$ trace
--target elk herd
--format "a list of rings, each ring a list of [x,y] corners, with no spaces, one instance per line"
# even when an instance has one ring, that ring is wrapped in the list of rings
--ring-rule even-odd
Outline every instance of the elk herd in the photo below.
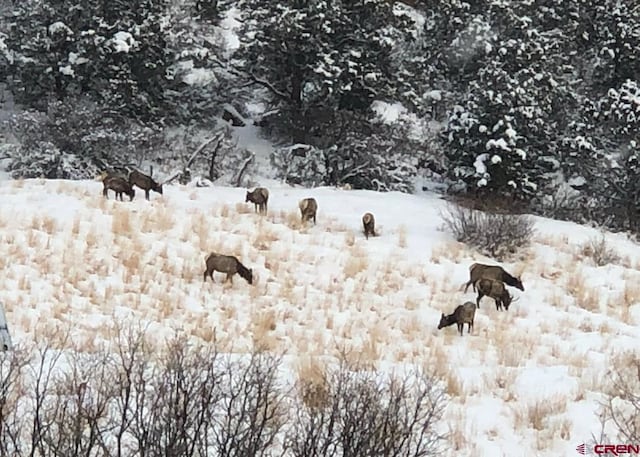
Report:
[[[449,315],[442,313],[438,329],[457,324],[458,331],[462,336],[464,324],[468,324],[468,334],[473,327],[476,310],[480,308],[480,300],[487,295],[495,301],[497,311],[508,310],[514,299],[507,289],[507,285],[524,291],[524,287],[520,278],[512,275],[499,266],[474,263],[469,268],[469,280],[463,285],[465,294],[470,284],[477,295],[475,303],[468,301],[456,307],[453,313]],[[149,176],[133,169],[126,175],[105,172],[101,175],[104,197],[108,199],[108,190],[114,191],[116,199],[123,200],[123,193],[133,200],[135,194],[134,185],[145,191],[145,199],[149,200],[149,194],[151,190],[162,195],[163,187]],[[253,271],[245,266],[234,256],[211,252],[205,259],[205,270],[203,276],[205,283],[208,276],[214,282],[213,275],[215,271],[226,274],[225,282],[232,282],[232,278],[236,273],[250,284],[253,284]],[[263,215],[267,213],[269,190],[263,187],[258,187],[251,191],[246,192],[245,203],[253,203],[255,212]],[[313,221],[315,226],[318,207],[316,198],[303,198],[298,204],[302,223]],[[367,211],[362,217],[363,232],[366,239],[372,236],[376,236],[374,215]]]
[[[476,308],[480,308],[480,301],[483,297],[487,296],[494,299],[497,310],[508,310],[511,303],[516,301],[508,291],[505,286],[511,286],[523,291],[525,290],[520,277],[516,277],[512,275],[499,266],[495,265],[487,265],[478,263],[474,263],[469,267],[470,279],[463,285],[465,293],[471,284],[474,291],[478,293],[475,303],[468,301],[461,305],[457,306],[453,313],[449,315],[442,313],[438,329],[442,329],[455,323],[462,337],[464,323],[468,324],[468,333],[470,333],[473,326],[475,316]]]

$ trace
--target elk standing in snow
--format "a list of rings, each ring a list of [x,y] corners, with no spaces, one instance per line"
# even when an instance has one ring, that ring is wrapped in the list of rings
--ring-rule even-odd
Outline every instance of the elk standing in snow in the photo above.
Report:
[[[269,193],[268,189],[262,187],[258,187],[251,192],[247,191],[246,196],[245,202],[250,202],[254,203],[254,207],[255,211],[265,215],[267,211],[267,205],[269,197]]]
[[[108,199],[108,190],[113,190],[115,193],[116,201],[119,197],[122,202],[123,200],[123,194],[127,194],[132,202],[135,195],[135,191],[131,185],[123,178],[119,176],[111,175],[107,174],[103,179],[103,196]]]
[[[375,231],[375,219],[372,213],[368,212],[363,215],[362,220],[364,229],[364,233],[367,240],[371,236],[376,236]]]
[[[502,267],[495,265],[488,265],[477,263],[473,263],[470,267],[470,279],[465,285],[464,292],[466,292],[469,285],[473,285],[474,293],[476,290],[476,282],[481,279],[494,279],[502,282],[508,285],[524,291],[524,287],[521,281],[520,277],[513,276],[507,272]]]
[[[162,184],[158,183],[149,176],[142,173],[137,170],[132,170],[129,176],[129,184],[132,186],[137,186],[145,191],[145,196],[146,200],[149,200],[150,189],[162,195],[163,193],[163,189]]]
[[[468,301],[461,305],[457,306],[453,313],[449,315],[442,314],[438,328],[438,330],[456,323],[461,336],[463,335],[463,327],[466,322],[468,325],[468,333],[471,333],[471,329],[474,325],[474,321],[476,306],[473,302]]]
[[[238,274],[250,284],[252,284],[253,278],[252,269],[246,268],[235,256],[231,256],[215,253],[211,253],[205,260],[206,268],[204,272],[204,280],[205,282],[208,275],[214,283],[213,272],[216,271],[227,274],[224,282],[229,281],[232,283],[232,278],[234,274]]]
[[[477,289],[478,295],[476,302],[478,309],[481,298],[485,296],[489,296],[495,300],[497,310],[501,310],[503,305],[506,311],[514,300],[512,296],[508,292],[504,283],[498,280],[486,278],[481,278],[474,285],[474,289]]]
[[[316,215],[318,206],[316,200],[313,198],[304,198],[299,203],[299,207],[301,214],[301,219],[303,223],[312,219],[313,219],[314,225],[316,224]]]

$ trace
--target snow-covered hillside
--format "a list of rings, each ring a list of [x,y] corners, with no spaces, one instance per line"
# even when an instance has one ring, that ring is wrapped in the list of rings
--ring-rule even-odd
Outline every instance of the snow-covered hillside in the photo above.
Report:
[[[442,228],[440,212],[446,203],[436,196],[329,189],[299,189],[265,181],[271,193],[268,216],[260,217],[245,200],[245,189],[166,186],[163,197],[153,192],[148,202],[140,191],[132,203],[104,199],[99,181],[74,182],[33,180],[0,182],[0,257],[3,269],[0,292],[14,342],[33,340],[60,327],[71,329],[73,339],[91,347],[96,339],[107,338],[106,325],[115,318],[145,321],[160,340],[177,328],[206,341],[216,340],[227,351],[243,353],[259,346],[295,358],[330,355],[346,345],[382,370],[400,364],[419,364],[443,377],[452,398],[445,415],[452,434],[452,456],[546,456],[573,455],[576,446],[601,431],[596,411],[612,356],[621,351],[636,347],[640,326],[640,271],[640,248],[617,234],[606,238],[622,257],[617,264],[597,268],[582,253],[582,244],[598,234],[595,230],[569,223],[536,218],[535,243],[517,262],[504,266],[513,273],[522,274],[525,292],[513,291],[520,299],[506,312],[496,311],[493,301],[484,298],[477,313],[474,332],[460,337],[454,327],[436,330],[441,313],[451,313],[456,306],[476,296],[460,291],[472,262],[486,260],[455,241]],[[211,251],[235,255],[255,273],[253,286],[236,275],[232,284],[222,284],[223,274],[215,274],[215,283],[203,282],[204,258]],[[319,205],[317,225],[301,226],[297,204],[304,197],[315,197]],[[380,236],[366,240],[361,232],[361,217],[367,210],[375,214]]]

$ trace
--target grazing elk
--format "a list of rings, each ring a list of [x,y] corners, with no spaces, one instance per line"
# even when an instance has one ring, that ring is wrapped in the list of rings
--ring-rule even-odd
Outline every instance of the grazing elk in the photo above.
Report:
[[[497,310],[501,310],[503,305],[506,311],[514,300],[507,290],[505,285],[502,281],[486,278],[481,278],[474,285],[478,292],[478,296],[476,302],[478,309],[481,298],[485,296],[489,296],[495,300]]]
[[[507,272],[502,267],[495,265],[488,265],[477,263],[473,263],[470,267],[470,279],[465,285],[464,292],[466,292],[469,285],[473,285],[474,293],[476,289],[475,283],[480,279],[494,279],[502,282],[508,285],[524,291],[524,287],[520,277],[513,276]]]
[[[265,215],[267,211],[267,205],[269,197],[269,193],[268,189],[262,187],[258,187],[251,192],[247,191],[246,195],[245,202],[250,202],[254,203],[254,207],[255,211]]]
[[[229,281],[233,283],[232,278],[234,274],[238,274],[250,284],[253,282],[253,274],[252,269],[247,268],[234,256],[224,255],[216,253],[212,253],[205,259],[206,269],[204,272],[204,280],[205,282],[208,275],[210,277],[212,282],[214,282],[213,273],[215,271],[226,273],[225,282]]]
[[[304,198],[299,203],[299,207],[301,214],[301,219],[303,223],[312,219],[313,219],[314,225],[316,224],[317,203],[314,198]]]
[[[471,333],[471,329],[474,325],[474,321],[476,306],[473,302],[468,301],[461,305],[457,306],[453,313],[449,315],[442,314],[438,328],[438,330],[456,323],[461,337],[463,334],[463,327],[466,322],[468,325],[468,333]]]
[[[364,233],[367,240],[371,236],[376,236],[375,231],[375,219],[372,213],[368,212],[363,215],[362,220],[364,229]]]
[[[146,200],[149,200],[149,195],[151,190],[155,191],[161,195],[163,194],[163,189],[162,184],[158,183],[149,176],[144,174],[137,170],[132,170],[129,175],[128,181],[131,186],[137,186],[145,191],[145,196]]]
[[[119,176],[111,175],[106,175],[103,179],[103,196],[108,199],[108,189],[114,190],[116,201],[119,197],[122,202],[123,200],[123,194],[127,194],[132,202],[135,195],[135,191],[131,185],[123,178]]]

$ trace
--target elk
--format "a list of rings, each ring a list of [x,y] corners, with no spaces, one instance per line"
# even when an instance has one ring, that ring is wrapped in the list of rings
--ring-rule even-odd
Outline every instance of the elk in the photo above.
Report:
[[[466,322],[468,325],[468,333],[471,333],[471,329],[474,325],[474,321],[476,306],[473,302],[468,301],[461,305],[457,306],[453,313],[449,315],[442,314],[438,328],[438,330],[456,323],[461,337],[463,334],[463,327]]]
[[[368,212],[363,215],[362,220],[364,229],[364,233],[367,240],[371,236],[376,236],[375,229],[375,219],[372,213]]]
[[[246,194],[245,202],[250,202],[254,203],[254,207],[255,211],[265,215],[267,211],[267,205],[269,197],[269,193],[268,189],[262,187],[258,187],[251,191],[247,191]]]
[[[212,282],[214,282],[213,273],[215,271],[221,272],[226,274],[225,282],[229,281],[229,282],[233,283],[232,276],[237,273],[251,285],[253,281],[253,274],[252,269],[247,268],[234,256],[224,255],[217,253],[210,253],[205,259],[206,268],[204,272],[204,281],[206,282],[207,275],[210,277]]]
[[[508,285],[524,291],[524,287],[520,277],[513,276],[504,270],[501,266],[493,265],[488,265],[477,263],[473,263],[470,267],[470,280],[465,284],[464,291],[465,293],[467,290],[469,285],[473,285],[473,291],[476,292],[476,287],[475,283],[480,279],[493,279],[498,280]]]
[[[137,186],[145,191],[145,196],[146,200],[149,200],[149,195],[151,190],[155,191],[161,195],[163,194],[163,189],[162,184],[158,183],[149,176],[144,174],[137,170],[132,170],[128,178],[130,186]]]
[[[474,285],[478,292],[478,296],[476,302],[477,307],[480,308],[479,304],[482,297],[489,296],[495,300],[497,310],[501,310],[503,305],[507,311],[511,303],[518,299],[514,300],[507,290],[505,285],[502,281],[486,278],[481,278]]]
[[[299,203],[299,207],[301,214],[301,219],[303,223],[312,219],[313,219],[314,225],[316,224],[317,203],[314,198],[304,198]]]
[[[123,194],[127,194],[132,202],[135,195],[135,191],[131,185],[123,178],[119,176],[111,175],[106,175],[103,179],[103,196],[108,199],[108,189],[114,190],[116,201],[119,197],[122,202],[123,200]]]

